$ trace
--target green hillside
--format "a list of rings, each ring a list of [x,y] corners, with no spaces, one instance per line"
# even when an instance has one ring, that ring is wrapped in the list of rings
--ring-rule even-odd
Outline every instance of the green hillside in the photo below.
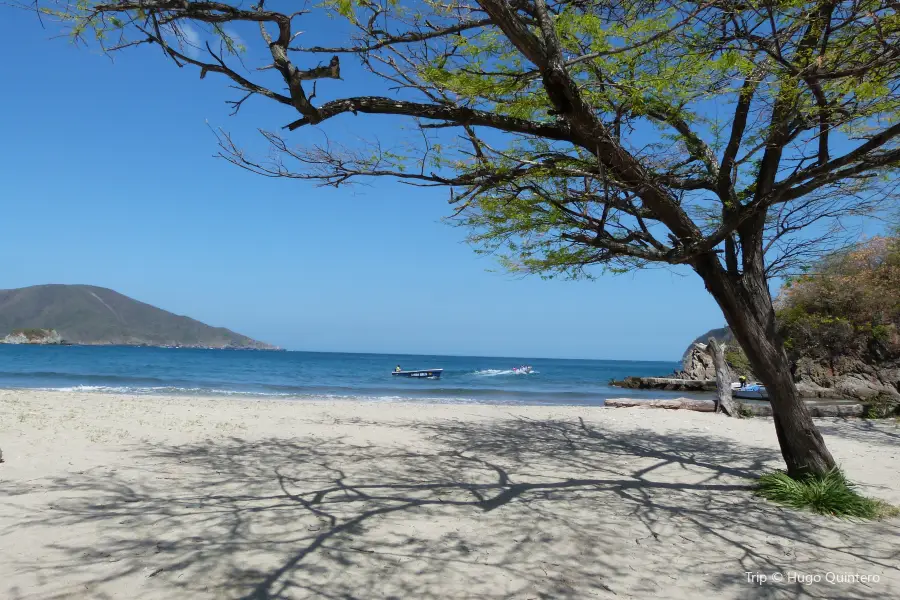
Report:
[[[60,285],[52,284],[0,291],[0,337],[20,329],[55,329],[66,341],[77,344],[105,344],[270,349],[274,347],[220,327],[211,327],[191,318],[174,314],[128,297],[109,289],[85,285]]]

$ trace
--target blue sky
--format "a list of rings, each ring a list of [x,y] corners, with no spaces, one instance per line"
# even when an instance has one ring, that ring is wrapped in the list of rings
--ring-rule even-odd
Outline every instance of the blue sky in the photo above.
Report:
[[[692,338],[724,322],[720,312],[695,274],[654,270],[584,282],[546,281],[488,272],[497,265],[463,243],[465,232],[440,222],[449,212],[445,194],[379,180],[372,186],[337,190],[255,176],[214,157],[216,146],[210,127],[224,127],[252,149],[261,149],[254,128],[277,128],[296,116],[262,100],[250,101],[238,116],[230,118],[224,100],[234,97],[224,80],[212,75],[200,82],[196,69],[178,69],[153,47],[119,54],[114,62],[94,51],[75,47],[41,26],[33,14],[5,9],[0,20],[0,74],[6,90],[0,97],[3,174],[0,195],[4,227],[0,242],[0,289],[47,283],[84,283],[108,287],[156,306],[292,349],[308,350],[676,360]],[[387,117],[364,120],[348,115],[329,125],[328,136],[366,136],[396,141],[400,122]],[[339,94],[363,91],[346,70]],[[305,128],[290,139],[297,143],[321,138],[321,132]]]

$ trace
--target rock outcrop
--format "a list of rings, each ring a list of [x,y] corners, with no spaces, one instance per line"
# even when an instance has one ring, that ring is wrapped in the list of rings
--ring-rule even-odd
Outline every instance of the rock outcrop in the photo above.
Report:
[[[60,345],[65,343],[59,333],[53,329],[24,329],[22,330],[16,330],[1,339],[0,343],[7,344],[27,344],[50,345]]]
[[[627,377],[619,381],[611,381],[612,386],[633,389],[649,389],[673,391],[703,391],[707,392],[716,390],[715,369],[712,358],[708,352],[706,344],[695,341],[683,355],[681,371],[676,371],[671,375],[663,377]]]
[[[807,358],[801,358],[796,362],[794,374],[798,389],[805,397],[834,398],[851,398],[861,400],[869,400],[880,396],[891,398],[896,401],[900,401],[900,363],[892,362],[873,365],[852,357],[840,357],[830,365],[824,365],[817,361]]]
[[[695,345],[699,343],[705,346],[708,342],[709,338],[714,338],[719,342],[727,346],[735,343],[733,335],[729,327],[725,327],[712,329],[700,336],[694,339],[683,354],[682,359],[683,364],[687,360]]]
[[[714,380],[716,376],[715,369],[712,358],[707,350],[707,344],[699,342],[694,342],[685,353],[682,360],[682,371],[676,374],[676,378],[692,380]]]
[[[669,377],[628,377],[618,381],[614,380],[610,382],[611,386],[632,389],[648,389],[672,391],[715,391],[716,387],[715,379],[709,380],[699,380]]]
[[[850,399],[866,401],[881,396],[900,401],[900,361],[872,363],[864,361],[857,357],[843,356],[837,358],[827,365],[808,357],[801,357],[794,363],[794,379],[801,396],[811,398]],[[711,357],[706,350],[706,344],[694,341],[684,354],[682,364],[682,371],[675,373],[673,377],[682,380],[705,382],[715,379],[715,371]]]

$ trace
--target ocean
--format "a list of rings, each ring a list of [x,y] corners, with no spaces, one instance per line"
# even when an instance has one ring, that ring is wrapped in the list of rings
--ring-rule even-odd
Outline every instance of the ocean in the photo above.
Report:
[[[667,375],[680,366],[677,362],[549,359],[518,357],[505,358],[489,357],[396,355],[339,353],[244,351],[106,346],[46,346],[0,345],[0,388],[31,388],[128,394],[215,395],[282,398],[302,400],[319,398],[382,401],[415,401],[453,403],[601,405],[607,397],[651,398],[676,397],[684,393],[632,390],[610,387],[607,382],[627,376]],[[391,372],[398,363],[405,369],[444,368],[441,380],[421,380],[393,377]],[[532,365],[532,374],[515,374],[512,369],[521,365]]]

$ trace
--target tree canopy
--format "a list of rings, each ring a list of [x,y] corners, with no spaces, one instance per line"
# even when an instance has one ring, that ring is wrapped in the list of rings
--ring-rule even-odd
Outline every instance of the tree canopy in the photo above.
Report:
[[[275,152],[272,159],[251,158],[227,133],[220,134],[224,157],[265,175],[311,179],[336,186],[364,177],[393,177],[418,185],[448,186],[458,222],[471,228],[473,241],[504,256],[508,267],[525,272],[583,274],[587,265],[604,264],[618,270],[651,263],[691,264],[699,255],[713,251],[733,275],[743,271],[742,253],[756,261],[755,229],[764,228],[765,273],[776,274],[816,255],[823,243],[836,243],[847,215],[867,214],[895,195],[898,163],[900,22],[895,3],[880,1],[614,1],[483,0],[478,2],[330,0],[314,8],[290,12],[293,4],[262,0],[257,4],[175,0],[101,2],[64,0],[56,9],[39,8],[68,22],[75,37],[86,40],[90,31],[109,52],[140,44],[158,44],[173,61],[230,78],[242,94],[231,101],[237,111],[246,99],[261,95],[300,113],[284,129],[289,132],[349,113],[401,114],[415,119],[422,135],[401,152],[377,146],[296,145],[282,132],[264,132]],[[391,89],[386,96],[340,96],[341,60],[357,59]],[[312,10],[346,20],[354,33],[327,46],[306,46],[303,25]],[[259,44],[271,61],[253,68],[241,64],[242,45],[225,26],[237,23],[259,25]],[[206,30],[202,41],[184,33],[188,25]],[[317,104],[317,86],[333,99]]]

